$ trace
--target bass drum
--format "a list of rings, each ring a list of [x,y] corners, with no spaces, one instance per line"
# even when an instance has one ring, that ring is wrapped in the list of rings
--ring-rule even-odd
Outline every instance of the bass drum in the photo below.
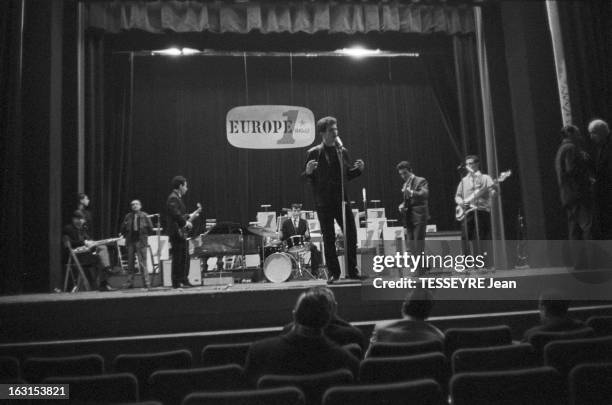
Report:
[[[281,283],[287,281],[291,277],[294,259],[290,254],[284,253],[273,253],[265,259],[264,266],[264,274],[267,280],[274,283]]]

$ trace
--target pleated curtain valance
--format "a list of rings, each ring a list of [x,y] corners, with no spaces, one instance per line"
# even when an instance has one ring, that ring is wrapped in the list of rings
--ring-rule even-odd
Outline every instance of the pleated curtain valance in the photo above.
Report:
[[[113,33],[135,29],[156,33],[171,31],[182,33],[194,32],[245,33],[256,31],[263,33],[315,33],[320,32],[353,34],[358,33],[381,32],[465,34],[475,31],[473,7],[469,5],[434,5],[408,1],[252,1],[248,0],[220,1],[174,1],[93,1],[84,3],[86,8],[87,26]]]

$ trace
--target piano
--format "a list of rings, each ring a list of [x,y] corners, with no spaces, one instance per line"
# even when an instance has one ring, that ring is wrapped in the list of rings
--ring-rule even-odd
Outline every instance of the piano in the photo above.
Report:
[[[260,254],[262,247],[262,237],[249,231],[248,228],[238,223],[230,222],[220,222],[206,232],[192,239],[193,250],[190,248],[190,256],[194,258],[206,259],[210,257],[237,255]]]

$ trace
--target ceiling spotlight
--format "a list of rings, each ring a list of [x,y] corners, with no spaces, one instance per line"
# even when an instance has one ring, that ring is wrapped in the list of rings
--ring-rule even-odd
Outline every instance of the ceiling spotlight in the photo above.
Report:
[[[358,58],[377,55],[381,53],[380,49],[373,50],[371,49],[366,49],[359,46],[355,46],[357,47],[345,48],[335,51],[338,53],[349,56]]]
[[[153,56],[154,55],[163,55],[174,56],[178,56],[182,54],[180,49],[176,48],[172,47],[174,48],[170,48],[162,50],[158,50],[152,51]]]

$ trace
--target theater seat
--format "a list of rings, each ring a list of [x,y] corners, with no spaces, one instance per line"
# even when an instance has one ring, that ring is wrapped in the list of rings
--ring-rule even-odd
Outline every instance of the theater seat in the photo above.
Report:
[[[420,355],[400,357],[368,358],[361,362],[359,379],[361,383],[368,384],[374,384],[400,382],[423,379],[433,379],[443,387],[447,385],[449,374],[449,366],[446,357],[441,353],[429,353]]]
[[[150,377],[148,381],[148,393],[147,397],[160,401],[166,404],[179,404],[189,393],[204,391],[216,391],[237,390],[246,389],[247,385],[243,370],[240,366],[233,364],[221,366],[202,368],[178,370],[165,370],[155,371]]]
[[[235,364],[244,367],[248,351],[250,350],[251,343],[238,343],[236,344],[210,344],[203,348],[201,355],[201,364],[203,367],[220,366],[218,365]]]
[[[447,356],[451,357],[455,350],[466,348],[472,348],[510,345],[512,342],[511,332],[509,327],[504,324],[499,326],[473,328],[450,328],[445,331],[445,348]]]
[[[8,356],[0,356],[0,381],[8,380],[12,380],[19,379],[20,375],[19,370],[19,361],[17,358]]]
[[[138,387],[138,383],[136,378],[133,374],[125,373],[120,373],[116,374],[111,374],[91,376],[73,377],[49,377],[42,381],[46,384],[69,384],[70,403],[111,403],[134,402],[139,400]],[[52,402],[57,403],[58,401]]]
[[[563,383],[560,374],[554,369],[549,366],[529,369],[504,371],[465,373],[460,373],[453,376],[450,383],[451,396],[453,405],[482,405],[501,404],[524,405],[557,405],[563,402]]]
[[[612,336],[612,316],[592,316],[587,319],[586,324],[587,326],[592,328],[598,336]]]
[[[443,353],[443,345],[441,341],[435,340],[427,340],[425,341],[421,341],[402,343],[389,343],[383,342],[373,343],[368,350],[367,355],[369,357],[385,357],[408,356],[428,353],[437,352]]]
[[[612,362],[595,364],[582,364],[575,367],[570,371],[569,377],[570,405],[591,405],[612,404]]]
[[[612,362],[612,336],[598,338],[565,340],[553,341],[547,344],[544,348],[544,361],[547,366],[553,367],[559,371],[563,377],[567,377],[571,369],[580,364],[585,363]]]
[[[204,393],[196,393],[188,395],[183,401],[181,405],[305,405],[304,395],[298,388],[292,387],[283,387],[281,388],[262,389],[245,391]]]
[[[333,387],[327,390],[323,398],[323,405],[344,405],[348,404],[371,405],[442,405],[446,404],[440,385],[436,382],[430,379],[408,382],[339,387]]]
[[[185,369],[191,368],[192,362],[192,356],[190,351],[186,350],[179,350],[166,352],[139,354],[122,354],[117,356],[113,362],[113,370],[117,373],[133,373],[137,378],[140,388],[140,395],[144,396],[146,389],[148,379],[153,372],[159,370]]]
[[[542,357],[544,352],[544,347],[547,343],[558,340],[566,340],[587,338],[594,337],[595,333],[592,328],[588,327],[583,328],[571,331],[553,332],[538,332],[534,333],[529,336],[529,342],[534,348],[539,356]]]
[[[104,359],[98,354],[85,355],[68,357],[35,357],[26,359],[23,365],[23,378],[30,383],[39,383],[47,377],[72,376],[78,376],[99,375],[104,373]]]
[[[486,371],[496,371],[538,367],[541,361],[530,344],[523,344],[500,346],[482,348],[460,349],[454,352],[452,359],[452,369],[453,373]]]
[[[360,344],[354,343],[350,343],[352,344],[343,345],[342,347],[358,359],[361,360],[363,357],[363,352],[361,346],[358,345]]]
[[[346,385],[352,383],[354,378],[351,372],[345,369],[341,369],[333,371],[322,373],[299,376],[285,375],[265,375],[260,378],[258,382],[258,388],[270,388],[290,386],[297,387],[304,393],[306,405],[316,405],[320,404],[324,393],[328,388],[341,385]]]

